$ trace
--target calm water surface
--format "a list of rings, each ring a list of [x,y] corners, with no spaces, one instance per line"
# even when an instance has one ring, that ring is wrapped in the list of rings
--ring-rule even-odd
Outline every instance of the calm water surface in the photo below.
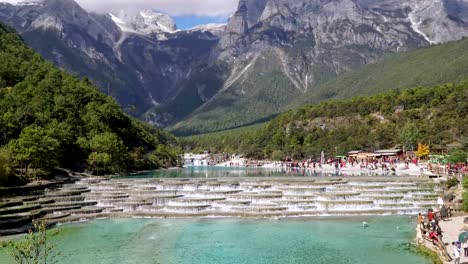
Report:
[[[349,176],[371,176],[375,174],[366,173],[355,175],[347,175],[339,172],[333,173],[324,173],[310,169],[306,170],[297,168],[272,168],[250,167],[247,168],[243,167],[236,168],[230,167],[187,167],[189,168],[177,169],[161,170],[126,176],[126,178],[202,178],[229,177],[314,177]],[[388,177],[397,177],[389,174]]]
[[[324,263],[344,264],[367,263],[392,264],[396,263],[407,264],[421,264],[430,262],[409,250],[408,244],[414,237],[415,218],[399,216],[369,217],[330,219],[247,220],[243,219],[131,219],[97,220],[91,222],[61,226],[62,231],[54,240],[61,255],[58,263],[68,264],[77,263],[133,263],[190,264],[194,263],[211,264],[226,264],[231,263],[248,264],[276,264],[297,263],[320,264]],[[0,254],[0,263],[5,264],[13,263],[3,250]],[[368,228],[362,228],[362,220],[370,223]]]

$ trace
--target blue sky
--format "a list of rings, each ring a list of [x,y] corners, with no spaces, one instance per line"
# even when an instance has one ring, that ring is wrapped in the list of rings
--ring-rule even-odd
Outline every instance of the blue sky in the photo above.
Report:
[[[227,16],[219,16],[215,17],[203,16],[184,15],[182,16],[175,16],[173,17],[179,29],[188,29],[194,27],[198,25],[212,23],[226,23],[228,18]]]
[[[75,0],[83,7],[90,11],[100,12],[104,13],[111,12],[118,12],[122,10],[129,12],[139,11],[143,9],[149,9],[156,10],[168,14],[175,19],[179,29],[187,29],[201,24],[214,23],[225,23],[229,17],[231,15],[236,11],[239,0]],[[21,1],[19,0],[7,0],[10,1]]]
[[[88,10],[100,13],[117,12],[121,10],[133,12],[148,9],[158,10],[169,15],[175,19],[179,29],[187,29],[198,25],[210,23],[225,23],[230,15],[236,11],[239,0],[75,0],[84,8]],[[0,2],[18,3],[25,0],[0,0]]]
[[[117,12],[123,10],[129,12],[136,12],[145,9],[159,10],[164,13],[168,14],[175,19],[179,29],[187,29],[201,24],[214,23],[225,23],[230,15],[234,13],[237,8],[239,0],[75,0],[84,8],[88,10],[100,13]],[[17,3],[25,0],[0,0],[0,2],[4,2]]]

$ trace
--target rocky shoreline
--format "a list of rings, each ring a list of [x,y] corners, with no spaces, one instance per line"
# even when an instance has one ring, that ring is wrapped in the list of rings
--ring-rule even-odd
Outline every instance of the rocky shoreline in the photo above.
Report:
[[[452,257],[452,242],[458,241],[459,234],[463,232],[468,230],[468,226],[467,225],[468,221],[466,215],[452,217],[444,221],[440,221],[439,224],[443,232],[443,240],[447,245],[447,253]],[[426,239],[424,239],[421,231],[418,224],[417,231],[417,235],[415,241],[416,245],[422,246],[435,253],[439,259],[441,264],[442,263],[446,264],[454,262],[447,259],[444,253],[437,247],[432,243]],[[461,252],[461,259],[460,263],[465,263],[468,261],[468,257],[464,257],[463,252]]]

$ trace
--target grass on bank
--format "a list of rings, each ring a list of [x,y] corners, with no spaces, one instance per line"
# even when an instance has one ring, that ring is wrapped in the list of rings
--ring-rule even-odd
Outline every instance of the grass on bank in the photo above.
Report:
[[[436,252],[430,249],[425,246],[421,245],[412,245],[412,247],[416,252],[418,254],[423,256],[431,261],[431,263],[436,264],[443,264],[443,263],[440,258]]]
[[[466,176],[463,176],[462,184],[464,192],[463,191],[462,200],[462,210],[463,208],[464,212],[468,212],[468,175],[464,175]]]

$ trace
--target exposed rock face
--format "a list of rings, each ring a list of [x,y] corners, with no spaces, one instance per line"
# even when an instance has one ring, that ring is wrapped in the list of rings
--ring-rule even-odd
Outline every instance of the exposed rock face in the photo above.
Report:
[[[459,39],[468,35],[468,0],[240,0],[237,11],[230,18],[227,25],[203,26],[184,31],[178,31],[174,21],[166,15],[147,10],[133,15],[124,14],[101,15],[86,12],[72,0],[47,0],[21,5],[0,4],[0,19],[14,26],[31,46],[51,61],[83,76],[88,76],[104,91],[116,97],[127,110],[138,115],[146,113],[146,119],[161,126],[184,120],[175,126],[181,133],[200,132],[204,129],[193,129],[194,124],[208,126],[215,130],[244,125],[288,109],[297,97],[303,97],[314,93],[314,88],[344,72],[377,60],[386,54]]]
[[[267,97],[275,90],[281,90],[280,97],[289,98],[279,103],[273,100],[270,106],[270,113],[276,113],[286,110],[295,97],[314,93],[314,87],[342,73],[377,60],[387,53],[396,52],[459,39],[468,35],[467,12],[468,1],[396,0],[279,0],[252,1],[241,0],[237,11],[231,18],[215,52],[214,65],[227,64],[227,73],[222,85],[214,97],[203,103],[188,120],[179,123],[176,127],[177,131],[182,133],[201,132],[197,127],[219,113],[231,116],[236,116],[230,124],[216,129],[223,129],[236,126],[234,120],[244,120],[243,123],[250,123],[267,116],[263,114],[251,119],[242,118],[247,114],[238,109],[245,109],[258,100],[256,94],[260,93]],[[263,91],[259,91],[259,74],[282,80],[263,83],[265,87]],[[228,99],[237,102],[224,111],[226,105],[222,103]],[[269,70],[263,66],[265,57],[271,57]],[[284,79],[288,79],[289,85],[284,85]],[[256,99],[247,99],[250,95]]]
[[[119,26],[122,31],[127,31],[144,34],[161,33],[173,33],[178,29],[174,21],[169,15],[160,13],[154,12],[150,10],[142,10],[138,14],[132,15],[128,14],[123,11],[119,12],[117,16],[110,14],[114,21]]]
[[[208,56],[210,49],[218,42],[218,37],[212,34],[210,29],[178,32],[174,21],[167,15],[145,10],[133,15],[120,14],[116,15],[88,13],[72,0],[46,0],[28,4],[15,5],[0,3],[0,20],[11,25],[21,34],[28,44],[47,59],[62,67],[79,75],[89,77],[102,91],[115,97],[127,111],[136,115],[140,115],[156,105],[167,102],[179,91],[180,83],[185,80],[192,70]]]

